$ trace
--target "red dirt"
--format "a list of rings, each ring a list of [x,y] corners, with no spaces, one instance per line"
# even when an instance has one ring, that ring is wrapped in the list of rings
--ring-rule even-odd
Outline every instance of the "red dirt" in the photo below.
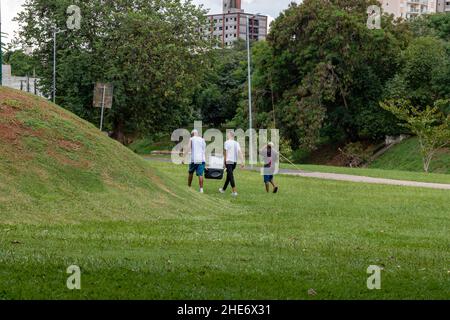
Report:
[[[1,118],[5,119],[9,119],[14,118],[17,112],[17,110],[7,105],[0,105],[0,110]]]
[[[31,108],[36,106],[36,104],[41,103],[41,99],[34,96],[22,93],[22,92],[10,89],[3,88],[0,92],[0,96],[1,100],[0,101],[1,105],[5,105],[6,100],[14,100],[20,102],[20,106],[17,107],[18,109]]]
[[[47,154],[58,161],[60,164],[67,165],[78,168],[88,168],[92,165],[91,164],[88,160],[81,160],[79,161],[73,160],[64,155],[57,152],[51,148],[47,148]]]
[[[78,151],[83,148],[83,144],[54,137],[49,136],[44,130],[34,130],[26,126],[16,118],[16,114],[23,109],[32,108],[42,109],[47,112],[43,115],[44,118],[59,115],[64,118],[74,120],[62,111],[50,106],[45,100],[24,94],[11,89],[0,88],[0,144],[4,143],[6,148],[12,156],[20,155],[24,154],[23,149],[22,138],[28,136],[37,137],[49,140],[53,146],[57,146],[66,151]],[[47,150],[48,155],[56,159],[60,163],[77,167],[89,167],[90,163],[86,160],[79,161],[75,161],[49,147]],[[8,105],[8,100],[17,101],[17,106]],[[28,154],[24,159],[32,159],[32,155]],[[52,116],[51,112],[55,112]]]
[[[76,151],[80,150],[83,146],[80,142],[76,142],[65,140],[59,140],[58,142],[58,146],[63,149],[69,151]]]
[[[14,121],[9,123],[0,123],[0,140],[7,141],[10,143],[22,145],[21,144],[20,138],[27,136],[31,136],[38,137],[42,136],[42,132],[32,130],[26,127],[18,121]]]
[[[339,151],[339,146],[328,144],[320,147],[316,150],[311,153],[307,160],[308,163],[323,165],[344,166],[344,161]]]

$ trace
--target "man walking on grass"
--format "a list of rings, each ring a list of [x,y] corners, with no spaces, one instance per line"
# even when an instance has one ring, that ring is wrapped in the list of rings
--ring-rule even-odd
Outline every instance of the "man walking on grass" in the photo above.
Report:
[[[206,143],[204,139],[200,137],[198,132],[195,128],[191,134],[191,138],[189,144],[188,150],[191,154],[191,159],[189,167],[189,171],[188,186],[191,187],[193,179],[194,171],[199,179],[200,194],[204,192],[203,189],[204,179],[203,177],[205,168],[206,150]]]
[[[219,192],[224,194],[230,184],[232,188],[232,196],[236,197],[238,195],[236,187],[234,175],[234,171],[236,168],[238,161],[238,156],[241,161],[241,168],[245,167],[244,166],[244,158],[239,143],[235,139],[235,134],[233,131],[229,131],[227,137],[228,138],[224,145],[224,160],[227,174],[225,183],[223,188],[219,188]]]
[[[264,147],[260,150],[260,154],[264,164],[263,172],[265,188],[268,194],[270,190],[270,183],[273,188],[273,193],[278,193],[278,186],[274,182],[275,163],[278,161],[278,153],[274,149],[274,144],[271,142]]]

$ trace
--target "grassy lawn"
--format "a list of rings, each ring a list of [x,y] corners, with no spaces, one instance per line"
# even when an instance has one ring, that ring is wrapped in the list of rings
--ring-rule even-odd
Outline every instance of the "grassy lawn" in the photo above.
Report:
[[[423,172],[423,166],[419,146],[419,142],[417,138],[410,138],[395,146],[386,153],[371,164],[371,168],[376,168],[412,171]],[[448,149],[444,149],[437,153],[430,166],[430,172],[445,174],[450,174],[450,153]]]
[[[219,181],[208,181],[203,195],[186,187],[186,167],[168,163],[148,162],[101,133],[93,126],[56,106],[36,97],[0,87],[0,299],[347,299],[449,299],[450,204],[447,191],[404,187],[359,184],[279,175],[280,194],[265,194],[261,176],[254,172],[237,170],[237,178],[240,195],[236,200],[228,194],[218,194]],[[66,268],[74,264],[81,267],[82,290],[72,292],[66,288]],[[381,290],[367,290],[367,267],[374,264],[383,267]],[[314,296],[307,295],[310,288],[318,293]]]
[[[218,182],[207,181],[206,194],[201,197],[193,190],[184,194],[192,199],[189,204],[179,199],[179,212],[158,208],[145,214],[124,205],[124,212],[115,219],[108,218],[87,220],[79,223],[19,222],[0,224],[0,297],[5,299],[18,298],[83,298],[204,299],[208,298],[227,299],[344,299],[449,298],[449,276],[448,269],[450,237],[448,231],[450,227],[448,193],[443,191],[387,186],[376,186],[290,177],[278,177],[282,192],[277,195],[263,193],[260,175],[248,172],[239,172],[237,177],[240,189],[239,199],[217,194]],[[174,190],[185,184],[185,168],[162,163],[151,163],[153,167]],[[82,290],[74,292],[65,289],[65,269],[73,263],[82,268]],[[366,268],[372,264],[383,266],[381,290],[371,291],[366,288]],[[308,288],[314,288],[318,294],[312,297],[307,294]],[[61,214],[70,214],[71,210],[66,205]],[[105,199],[103,205],[107,213],[110,202]],[[27,212],[27,216],[38,215],[43,212]],[[55,211],[62,206],[54,202]]]
[[[355,168],[305,164],[297,164],[281,163],[279,168],[296,170],[295,169],[311,172],[333,173],[372,177],[375,178],[381,178],[401,180],[424,182],[437,183],[450,184],[450,174],[436,173],[429,173],[413,171],[375,168]],[[143,159],[169,160],[171,156],[165,155],[145,155]]]
[[[399,180],[403,180],[423,182],[439,183],[450,184],[450,175],[448,174],[429,173],[408,171],[391,169],[361,168],[356,168],[340,167],[316,165],[296,165],[297,168],[307,171],[314,172],[334,173],[373,177],[374,178],[382,178]],[[290,169],[295,169],[295,167],[289,164],[282,164],[280,167]]]

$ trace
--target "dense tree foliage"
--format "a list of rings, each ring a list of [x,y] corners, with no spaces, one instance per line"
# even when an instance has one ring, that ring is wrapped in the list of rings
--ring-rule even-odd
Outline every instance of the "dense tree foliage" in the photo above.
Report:
[[[292,4],[273,22],[267,41],[251,43],[254,124],[258,128],[281,128],[282,139],[293,149],[313,150],[324,142],[348,143],[365,140],[377,141],[405,131],[391,113],[380,107],[380,102],[392,99],[407,99],[419,109],[450,97],[450,14],[434,14],[407,21],[383,15],[381,30],[367,28],[367,6],[379,3],[375,0],[305,0],[300,4]],[[91,108],[93,84],[98,81],[113,82],[115,90],[114,109],[108,113],[107,124],[121,141],[124,132],[166,132],[195,118],[215,127],[225,124],[246,128],[248,124],[247,55],[245,41],[238,41],[234,48],[212,50],[214,44],[197,31],[205,24],[204,11],[188,2],[173,0],[120,0],[112,2],[95,0],[79,4],[83,15],[82,29],[58,34],[58,83],[57,102],[91,121],[98,121],[98,111]],[[26,10],[17,17],[22,26],[20,37],[22,44],[36,48],[32,57],[40,64],[39,73],[43,79],[43,91],[49,94],[51,90],[52,48],[51,33],[52,25],[63,28],[67,19],[66,8],[72,2],[68,0],[28,0]],[[450,104],[440,103],[443,112],[450,112]]]
[[[364,140],[379,141],[386,136],[405,132],[404,128],[398,126],[395,117],[379,107],[379,102],[387,99],[398,98],[410,99],[415,106],[432,105],[435,100],[448,98],[450,89],[449,48],[448,40],[450,15],[429,15],[411,21],[393,20],[393,16],[383,15],[382,28],[378,30],[367,29],[367,7],[375,2],[362,1],[305,0],[302,4],[293,4],[276,19],[272,26],[268,41],[255,44],[252,49],[253,67],[253,86],[255,122],[260,127],[278,126],[294,148],[314,149],[323,141],[350,142]],[[242,102],[236,116],[237,122],[245,125],[248,120],[246,91],[242,90]]]
[[[210,67],[200,86],[194,96],[194,103],[197,108],[202,120],[207,124],[218,126],[227,122],[233,118],[240,100],[242,91],[247,78],[243,65],[245,64],[247,56],[246,45],[244,41],[237,41],[233,48],[228,48],[210,51],[210,56],[211,62]]]
[[[7,51],[4,55],[3,59],[3,63],[11,65],[12,74],[16,76],[33,76],[35,69],[35,64],[33,58],[26,54],[21,50],[10,50],[12,51]]]
[[[193,112],[192,95],[198,81],[201,77],[207,63],[205,54],[210,47],[210,43],[199,31],[205,24],[205,11],[188,1],[168,0],[123,0],[111,1],[93,0],[78,3],[82,13],[81,30],[67,30],[63,33],[58,34],[57,59],[57,102],[89,120],[96,120],[99,111],[92,108],[93,87],[95,82],[102,81],[113,83],[115,92],[114,97],[114,108],[107,116],[107,125],[114,131],[115,137],[122,141],[124,132],[150,132],[167,131],[189,121]],[[65,30],[67,17],[66,8],[73,3],[67,0],[28,0],[24,11],[17,16],[22,28],[18,37],[22,44],[35,48],[33,56],[40,65],[39,74],[42,78],[43,92],[51,94],[52,64],[52,26]]]
[[[369,30],[366,25],[367,17],[366,10],[371,1],[344,1],[306,0],[300,5],[293,4],[273,23],[267,44],[258,46],[253,52],[255,69],[255,95],[260,98],[255,101],[255,110],[268,112],[271,116],[263,117],[258,111],[258,124],[267,126],[274,121],[295,148],[301,146],[313,150],[322,138],[337,140],[347,139],[354,140],[365,138],[378,139],[395,129],[395,123],[392,116],[379,108],[378,99],[382,95],[385,82],[391,79],[399,67],[402,46],[406,35],[391,25],[391,20],[386,17],[384,23],[390,27],[379,30]]]
[[[433,157],[443,148],[450,144],[450,116],[447,116],[443,113],[441,104],[445,104],[449,101],[437,100],[434,104],[434,106],[418,107],[412,105],[411,102],[403,99],[390,100],[385,103],[381,103],[381,107],[393,114],[402,121],[402,125],[418,137],[423,163],[424,172],[428,172]]]

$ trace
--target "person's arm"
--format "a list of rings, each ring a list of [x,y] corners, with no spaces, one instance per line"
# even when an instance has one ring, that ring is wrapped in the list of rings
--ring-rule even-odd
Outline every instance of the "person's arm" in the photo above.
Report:
[[[238,152],[241,163],[241,168],[244,168],[245,166],[245,159],[243,153],[239,144],[238,145]]]
[[[260,159],[262,160],[263,164],[266,164],[267,153],[267,149],[268,148],[264,147],[260,149]]]
[[[205,160],[204,162],[206,163],[206,142],[203,138],[203,159]]]
[[[188,145],[186,149],[184,149],[183,158],[183,165],[186,159],[186,155],[189,156],[189,153],[190,155],[192,149],[191,145],[192,143],[192,139],[190,139]]]

